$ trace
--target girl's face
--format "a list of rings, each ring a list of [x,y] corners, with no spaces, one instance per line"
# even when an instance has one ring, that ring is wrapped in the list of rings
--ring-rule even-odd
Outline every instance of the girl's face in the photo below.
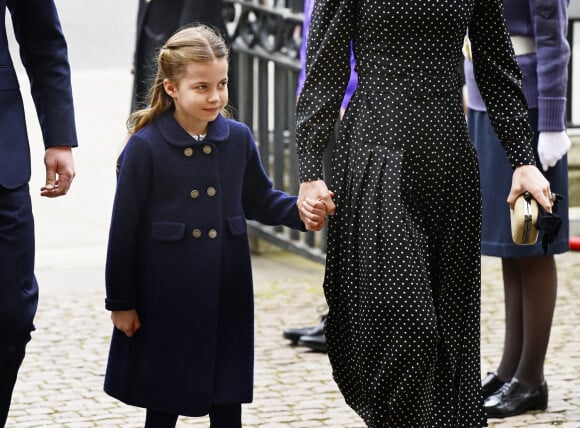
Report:
[[[187,66],[183,78],[176,82],[165,79],[163,83],[166,93],[173,98],[175,107],[174,115],[179,124],[192,135],[206,134],[207,123],[215,120],[222,109],[228,103],[228,90],[227,86],[228,76],[228,62],[226,58],[220,58],[212,61],[199,63],[192,63]]]

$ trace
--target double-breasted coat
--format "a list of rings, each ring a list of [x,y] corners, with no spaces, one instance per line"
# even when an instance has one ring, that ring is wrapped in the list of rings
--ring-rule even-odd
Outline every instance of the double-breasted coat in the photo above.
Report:
[[[131,338],[114,328],[105,380],[105,392],[128,404],[191,416],[207,415],[212,402],[221,404],[251,402],[253,385],[253,289],[246,219],[253,219],[269,225],[281,224],[304,231],[296,206],[296,198],[274,189],[262,166],[252,134],[246,125],[220,116],[209,124],[207,137],[197,142],[176,121],[168,111],[131,137],[121,156],[121,162],[111,224],[106,267],[107,310],[137,309],[142,326]]]

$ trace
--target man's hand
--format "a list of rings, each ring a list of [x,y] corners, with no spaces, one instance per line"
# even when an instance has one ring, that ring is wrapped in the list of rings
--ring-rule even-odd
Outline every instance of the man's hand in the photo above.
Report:
[[[57,146],[46,149],[44,159],[46,170],[46,183],[41,189],[41,196],[49,197],[51,198],[65,195],[68,191],[75,175],[74,164],[71,147],[67,146]]]

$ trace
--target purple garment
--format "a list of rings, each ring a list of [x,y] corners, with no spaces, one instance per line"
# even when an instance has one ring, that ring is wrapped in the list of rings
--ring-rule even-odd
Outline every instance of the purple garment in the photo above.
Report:
[[[537,108],[539,113],[538,131],[551,131],[555,132],[565,130],[566,86],[570,48],[565,36],[568,22],[567,11],[569,0],[504,0],[504,13],[510,35],[530,37],[534,39],[536,44],[536,53],[518,56],[517,60],[523,75],[523,89],[529,108]],[[465,73],[468,96],[467,103],[469,108],[485,112],[485,106],[477,87],[474,77],[472,62],[465,60]]]
[[[306,57],[306,51],[309,28],[310,28],[311,16],[314,4],[314,0],[305,0],[304,5],[304,17],[302,31],[302,42],[300,52],[300,57],[301,69],[298,77],[297,96],[299,96],[303,86],[306,75],[305,71]],[[357,86],[357,74],[355,70],[355,59],[351,44],[351,58],[350,56],[351,72],[350,79],[347,86],[341,108],[345,110]]]

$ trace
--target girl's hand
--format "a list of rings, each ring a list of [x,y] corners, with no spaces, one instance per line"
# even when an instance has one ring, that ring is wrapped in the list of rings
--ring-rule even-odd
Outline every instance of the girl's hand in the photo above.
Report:
[[[533,165],[523,165],[515,168],[512,178],[512,185],[510,193],[506,202],[513,208],[516,198],[526,191],[528,191],[537,202],[548,212],[552,212],[553,201],[549,182],[543,175],[537,167]]]
[[[131,337],[141,326],[141,324],[136,309],[120,311],[112,311],[111,315],[111,319],[115,327],[127,335],[125,336]]]
[[[306,196],[299,208],[299,213],[301,218],[307,227],[308,230],[317,231],[321,230],[324,226],[326,222],[327,212],[326,203],[321,200],[314,200]]]
[[[301,183],[298,198],[298,206],[300,218],[304,223],[307,230],[314,231],[322,230],[324,222],[320,223],[320,215],[322,215],[322,206],[324,211],[324,215],[333,215],[335,211],[335,205],[332,199],[334,193],[329,191],[324,181],[320,180],[314,180]]]

